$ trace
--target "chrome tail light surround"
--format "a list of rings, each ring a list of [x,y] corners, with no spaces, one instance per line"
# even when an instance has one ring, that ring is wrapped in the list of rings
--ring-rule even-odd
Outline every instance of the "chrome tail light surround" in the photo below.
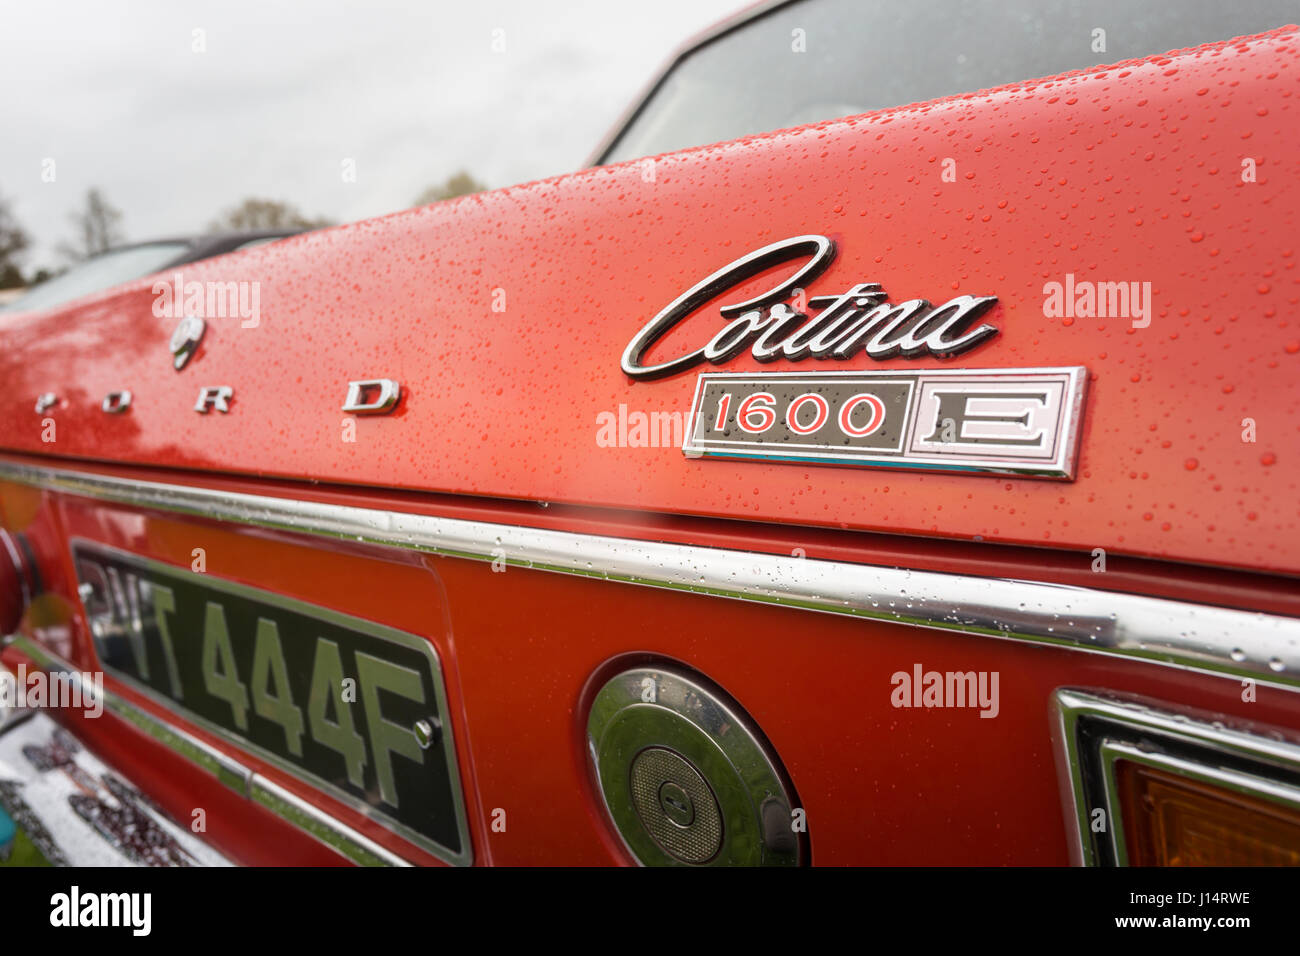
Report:
[[[1276,728],[1233,728],[1209,715],[1180,710],[1164,710],[1132,698],[1104,696],[1073,689],[1059,689],[1053,696],[1052,729],[1072,864],[1088,866],[1124,866],[1130,863],[1119,799],[1116,764],[1122,760],[1157,768],[1186,778],[1300,810],[1300,739]]]

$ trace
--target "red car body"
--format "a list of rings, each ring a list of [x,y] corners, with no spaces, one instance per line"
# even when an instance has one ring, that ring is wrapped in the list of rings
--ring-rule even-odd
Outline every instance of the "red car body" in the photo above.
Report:
[[[403,547],[390,535],[327,534],[146,503],[120,488],[161,485],[529,529],[857,567],[868,583],[876,568],[1085,588],[1094,600],[1135,596],[1300,619],[1300,269],[1300,39],[1293,29],[661,156],[648,183],[638,162],[588,170],[314,233],[186,267],[185,280],[261,283],[260,324],[214,321],[188,368],[176,373],[166,343],[174,323],[153,315],[154,279],[144,279],[57,311],[16,317],[0,333],[0,522],[32,544],[45,592],[27,608],[21,632],[80,669],[98,669],[68,545],[78,538],[186,569],[202,547],[211,574],[428,638],[441,660],[473,862],[485,864],[609,864],[633,860],[609,824],[587,753],[587,708],[603,681],[629,663],[674,662],[709,678],[747,711],[781,761],[808,821],[809,860],[819,864],[1067,864],[1072,849],[1049,713],[1058,688],[1094,689],[1212,714],[1234,725],[1300,731],[1300,647],[1286,655],[1243,632],[1237,669],[1136,647],[1122,650],[1009,639],[711,593],[512,563],[502,575],[488,552],[462,556]],[[996,337],[955,358],[854,360],[854,369],[1087,367],[1088,388],[1075,481],[690,459],[676,445],[597,442],[601,415],[689,411],[696,375],[634,381],[618,365],[628,340],[681,291],[743,253],[807,232],[832,237],[839,252],[814,294],[877,280],[900,298],[995,294]],[[68,726],[179,821],[206,806],[209,841],[236,863],[344,863],[333,849],[189,763],[118,715],[91,721],[68,715]],[[438,862],[427,850],[109,676],[107,686],[137,709],[174,723],[410,863]],[[915,666],[1003,674],[998,721],[969,710],[900,710],[890,704],[889,676]],[[1153,289],[1151,322],[1044,315],[1044,284],[1069,272],[1077,279],[1144,279]],[[392,415],[353,418],[338,411],[349,380],[400,380],[404,400]],[[717,328],[701,309],[660,344],[666,355],[699,347]],[[195,392],[202,386],[234,387],[229,414],[194,414]],[[134,396],[128,414],[104,415],[102,397],[127,388]],[[128,483],[91,494],[80,475]],[[743,352],[727,371],[770,371]],[[957,157],[955,183],[938,175],[944,157]],[[59,404],[36,414],[32,402],[50,391]],[[1257,699],[1242,700],[1242,679],[1258,680]],[[57,421],[57,441],[42,441],[43,419]]]

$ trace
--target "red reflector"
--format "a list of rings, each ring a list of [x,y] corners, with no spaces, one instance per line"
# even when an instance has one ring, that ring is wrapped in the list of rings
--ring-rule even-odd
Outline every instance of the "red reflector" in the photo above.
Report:
[[[10,532],[0,529],[0,636],[7,635],[16,630],[32,597],[29,572],[23,559],[22,543]]]

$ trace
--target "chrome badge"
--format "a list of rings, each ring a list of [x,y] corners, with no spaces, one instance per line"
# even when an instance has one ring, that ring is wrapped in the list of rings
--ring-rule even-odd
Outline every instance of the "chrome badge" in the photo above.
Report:
[[[130,408],[132,400],[132,393],[128,390],[116,390],[106,394],[102,401],[101,406],[102,411],[108,414],[122,414]]]
[[[181,319],[170,338],[169,347],[173,357],[174,370],[181,371],[197,349],[205,333],[206,323],[202,317],[187,315]]]
[[[993,324],[972,325],[998,301],[995,296],[959,295],[936,307],[923,298],[891,303],[878,282],[859,282],[841,294],[813,296],[805,301],[819,312],[810,318],[803,310],[803,288],[827,269],[837,253],[832,239],[818,235],[802,235],[771,243],[726,265],[687,290],[655,316],[630,340],[620,361],[623,372],[634,379],[653,379],[684,372],[706,361],[722,365],[749,347],[753,358],[760,363],[809,359],[846,361],[862,353],[872,359],[946,357],[962,353],[999,333]],[[701,348],[655,364],[646,364],[646,354],[681,322],[706,303],[739,288],[771,268],[806,257],[806,261],[793,274],[758,295],[719,306],[720,317],[729,321]]]
[[[195,411],[202,414],[207,414],[212,408],[224,414],[229,413],[230,409],[229,404],[234,394],[234,389],[229,386],[208,386],[200,389],[197,401],[194,407]]]
[[[1035,369],[1013,369],[759,373],[706,373],[699,376],[683,451],[688,456],[870,466],[1073,480],[1088,371],[1083,366]]]
[[[399,383],[390,379],[365,380],[351,381],[341,410],[353,414],[387,414],[393,411],[401,400],[402,390]]]

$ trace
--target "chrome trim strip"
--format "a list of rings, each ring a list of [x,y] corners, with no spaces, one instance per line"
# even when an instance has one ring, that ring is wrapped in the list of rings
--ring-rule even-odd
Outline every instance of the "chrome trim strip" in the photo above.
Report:
[[[968,576],[541,529],[140,481],[0,461],[0,478],[59,492],[172,513],[482,561],[503,561],[514,566],[990,637],[1054,645],[1300,690],[1300,619],[1042,582]]]
[[[410,864],[364,835],[260,775],[177,726],[143,710],[107,688],[103,691],[105,707],[143,733],[246,798],[262,805],[281,818],[357,864],[364,866],[406,866]],[[80,673],[72,664],[23,635],[13,635],[9,641],[42,668],[67,674],[80,685]]]
[[[341,823],[318,807],[276,784],[260,774],[252,773],[249,778],[249,798],[347,857],[359,866],[407,866],[411,865],[395,854]]]
[[[1265,736],[1177,712],[1162,710],[1134,701],[1102,696],[1071,689],[1058,689],[1053,696],[1053,739],[1073,865],[1093,866],[1106,864],[1104,848],[1108,848],[1116,861],[1125,866],[1127,858],[1118,811],[1113,764],[1116,759],[1137,759],[1198,779],[1241,790],[1278,802],[1300,805],[1300,790],[1283,780],[1274,780],[1195,759],[1196,755],[1218,756],[1230,764],[1246,761],[1262,770],[1271,769],[1300,781],[1300,742],[1281,735]],[[1080,723],[1110,724],[1116,731],[1093,743],[1086,754],[1080,738]],[[1123,731],[1167,744],[1186,753],[1167,754],[1120,739]],[[1109,823],[1105,835],[1092,833],[1091,818],[1098,789]],[[1085,779],[1085,762],[1096,757],[1099,776]]]

